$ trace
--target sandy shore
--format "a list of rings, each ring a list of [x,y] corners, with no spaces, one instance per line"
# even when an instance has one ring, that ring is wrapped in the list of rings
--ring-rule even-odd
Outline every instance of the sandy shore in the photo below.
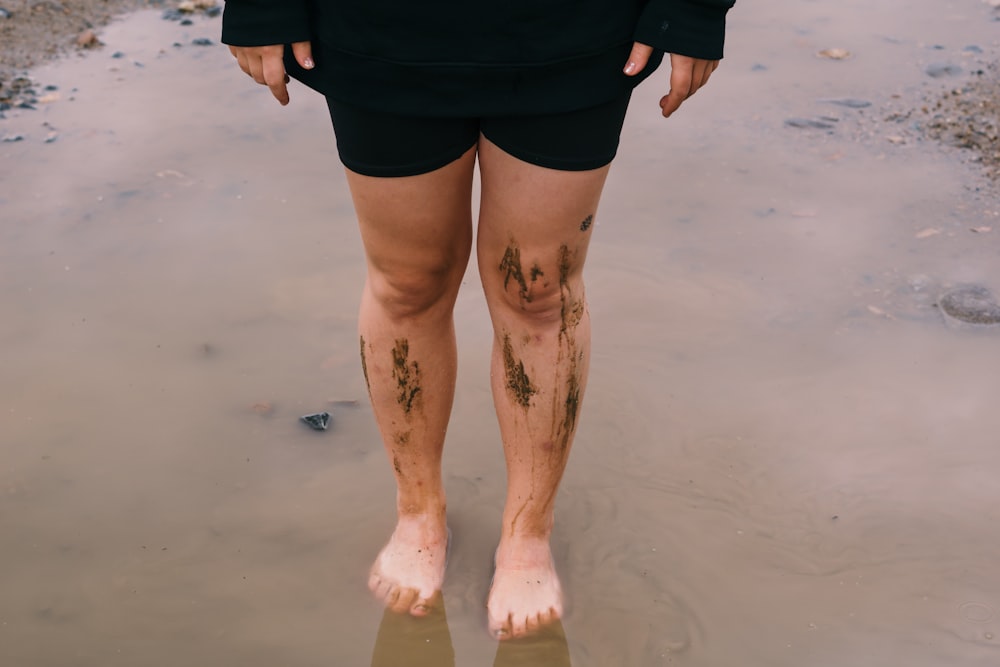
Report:
[[[938,306],[945,289],[965,283],[1000,291],[1000,198],[972,155],[929,136],[926,119],[952,114],[946,96],[974,99],[1000,54],[997,10],[978,0],[770,0],[738,3],[731,15],[726,60],[709,85],[666,122],[656,104],[668,82],[659,74],[637,89],[594,226],[586,276],[595,347],[580,430],[558,503],[554,551],[569,600],[564,637],[534,664],[584,667],[844,666],[993,667],[1000,663],[1000,488],[998,327],[950,329]],[[444,593],[447,618],[414,628],[387,620],[364,586],[367,568],[393,526],[393,480],[373,422],[357,352],[356,314],[366,263],[324,101],[294,82],[285,108],[241,73],[219,40],[219,19],[196,16],[190,27],[162,19],[160,8],[114,20],[96,32],[105,47],[42,64],[29,72],[59,95],[0,120],[0,534],[0,666],[407,665],[417,645],[442,649],[433,666],[533,664],[506,658],[486,633],[484,607],[505,488],[504,463],[488,386],[492,332],[474,261],[458,296],[459,385],[444,460],[453,541]],[[298,416],[327,409],[334,415],[331,431],[314,433]]]

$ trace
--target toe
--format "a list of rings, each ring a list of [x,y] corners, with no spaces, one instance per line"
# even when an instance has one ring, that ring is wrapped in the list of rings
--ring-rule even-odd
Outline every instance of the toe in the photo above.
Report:
[[[533,615],[526,619],[525,628],[526,633],[531,634],[536,632],[544,625],[543,614],[539,614],[537,615]]]
[[[511,629],[511,633],[513,637],[517,638],[526,636],[528,633],[528,619],[525,617],[519,617],[515,619],[512,618]]]
[[[398,613],[404,613],[408,611],[414,602],[417,593],[411,589],[404,589],[397,592],[394,600],[388,605],[393,612]]]
[[[490,635],[498,639],[506,639],[511,637],[511,626],[509,613],[506,617],[490,617],[489,627]]]

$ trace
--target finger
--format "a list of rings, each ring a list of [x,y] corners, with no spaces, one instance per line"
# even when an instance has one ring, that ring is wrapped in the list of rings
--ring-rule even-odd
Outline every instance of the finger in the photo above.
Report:
[[[257,84],[266,85],[266,82],[264,72],[264,60],[258,55],[246,55],[246,70]]]
[[[297,42],[292,44],[292,51],[295,59],[302,68],[308,70],[313,69],[315,66],[312,56],[311,49],[311,43],[307,41],[305,42]]]
[[[288,104],[289,98],[286,85],[287,80],[283,62],[281,58],[267,58],[263,60],[263,73],[264,83],[270,88],[272,95],[276,98],[282,106]]]
[[[650,57],[653,52],[653,47],[635,41],[626,64],[623,70],[626,75],[630,76],[634,76],[640,73],[646,66]]]
[[[681,105],[685,99],[690,96],[693,82],[693,69],[689,63],[672,63],[672,70],[670,80],[670,89],[667,96],[661,99],[660,104],[664,117],[670,117]]]

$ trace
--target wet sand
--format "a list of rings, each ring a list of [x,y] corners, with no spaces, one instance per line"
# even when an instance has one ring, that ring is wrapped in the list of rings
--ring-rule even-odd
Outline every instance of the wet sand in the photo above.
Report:
[[[933,303],[946,285],[977,282],[1000,294],[1000,209],[991,183],[956,151],[911,138],[898,143],[879,109],[925,98],[954,84],[924,74],[931,63],[998,60],[1000,27],[987,3],[774,1],[733,11],[726,63],[710,85],[667,122],[656,114],[663,73],[639,89],[598,217],[587,273],[595,342],[587,400],[557,515],[556,553],[570,600],[564,635],[538,647],[539,664],[608,665],[884,665],[985,667],[1000,662],[1000,446],[998,331],[948,329]],[[392,527],[392,481],[368,408],[356,348],[355,312],[364,269],[353,214],[321,100],[298,86],[284,110],[239,72],[224,48],[189,45],[197,36],[217,39],[218,21],[199,21],[183,32],[148,11],[102,30],[103,51],[45,68],[38,76],[59,86],[61,99],[1,121],[0,134],[24,139],[0,145],[0,575],[0,665],[367,665],[386,665],[415,646],[413,630],[386,622],[364,586],[366,569]],[[457,305],[460,386],[445,461],[454,542],[444,594],[448,617],[417,629],[416,639],[453,648],[425,656],[427,666],[513,664],[485,633],[484,604],[503,494],[503,463],[488,388],[489,323],[473,265]],[[331,432],[311,433],[296,418],[326,408],[334,414]],[[837,117],[830,131],[785,127],[787,118]],[[844,109],[820,100],[845,97],[872,100],[870,109]],[[824,48],[848,48],[853,57],[839,62],[814,56]],[[358,399],[362,408],[329,404]]]

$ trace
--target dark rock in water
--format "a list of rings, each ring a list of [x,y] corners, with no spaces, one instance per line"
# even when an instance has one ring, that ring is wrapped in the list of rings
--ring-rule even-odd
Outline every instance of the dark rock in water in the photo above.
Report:
[[[1000,305],[992,293],[987,288],[977,285],[963,285],[954,288],[945,293],[939,300],[939,306],[947,324],[953,327],[960,328],[967,325],[984,326],[991,326],[1000,325]]]
[[[928,66],[925,70],[926,74],[933,78],[940,78],[953,76],[957,76],[962,73],[962,67],[953,64],[943,63],[936,63]]]
[[[322,413],[311,414],[300,417],[301,420],[314,430],[319,431],[324,431],[328,429],[330,422],[330,414],[327,412],[320,412]]]
[[[119,59],[123,58],[125,54],[121,51],[115,51],[111,56],[111,58],[115,59]]]
[[[189,19],[186,18],[182,20],[181,19],[180,24],[182,26],[189,26],[193,25],[193,21]]]
[[[177,9],[175,8],[171,8],[164,11],[161,15],[164,20],[176,21],[180,21],[185,18],[185,14]]]
[[[802,118],[793,118],[785,120],[785,126],[790,127],[804,129],[832,129],[835,127],[832,123],[825,120],[821,120]]]
[[[212,7],[206,8],[204,12],[206,16],[214,18],[222,14],[222,7],[218,6],[214,6]]]
[[[866,100],[855,98],[836,98],[834,99],[824,99],[823,102],[853,109],[861,109],[871,107],[872,103]]]
[[[192,40],[192,44],[198,46],[211,46],[215,43],[211,39],[207,38],[197,38]]]

